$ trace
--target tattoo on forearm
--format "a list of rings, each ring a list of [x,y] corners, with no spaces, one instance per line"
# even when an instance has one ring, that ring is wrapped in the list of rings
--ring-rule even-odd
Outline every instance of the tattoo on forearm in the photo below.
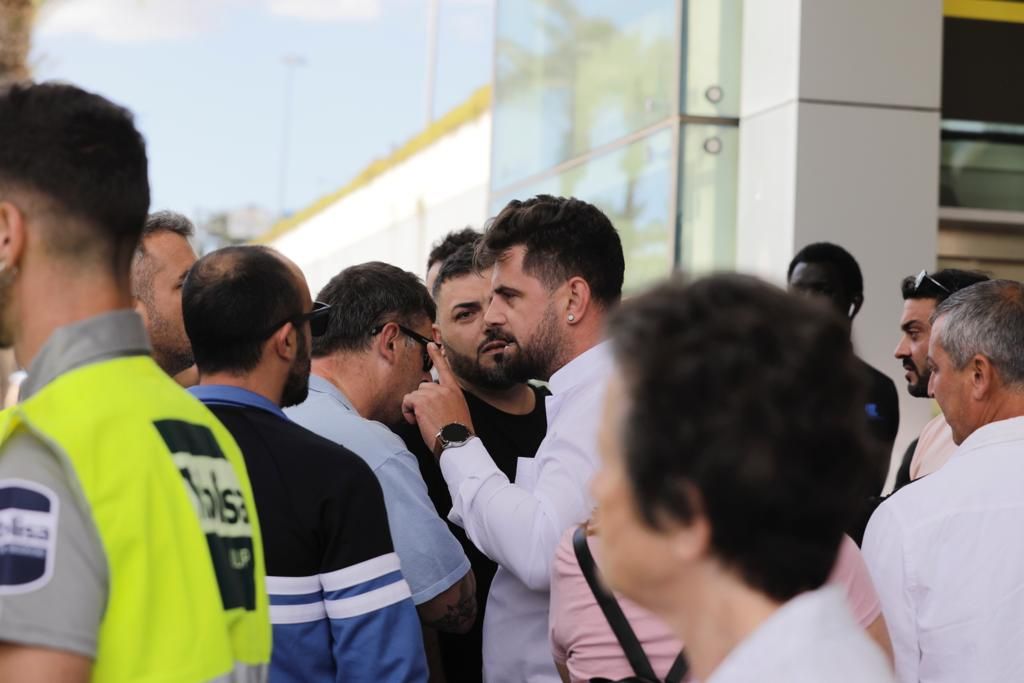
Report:
[[[441,631],[456,631],[467,627],[475,619],[477,610],[476,599],[474,594],[462,599],[455,605],[449,605],[447,608],[447,614],[439,619],[435,620],[431,625]]]
[[[429,625],[441,631],[452,632],[468,629],[475,619],[477,614],[477,602],[474,590],[462,595],[458,603],[454,605],[448,605],[444,616],[432,621]]]

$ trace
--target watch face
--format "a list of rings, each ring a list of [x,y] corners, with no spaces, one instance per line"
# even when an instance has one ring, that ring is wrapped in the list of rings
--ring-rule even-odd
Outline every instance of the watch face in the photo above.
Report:
[[[445,443],[461,443],[466,441],[472,436],[470,430],[461,424],[453,423],[442,428],[440,435]]]

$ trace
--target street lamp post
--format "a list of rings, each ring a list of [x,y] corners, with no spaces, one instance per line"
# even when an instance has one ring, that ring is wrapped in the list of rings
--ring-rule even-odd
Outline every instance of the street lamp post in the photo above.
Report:
[[[425,91],[425,111],[426,125],[430,124],[434,117],[434,98],[436,83],[437,59],[439,24],[439,0],[427,0],[428,4],[427,29],[427,45]]]
[[[281,155],[279,171],[279,216],[284,216],[286,210],[291,120],[292,99],[295,69],[306,65],[306,59],[299,55],[292,53],[282,56],[282,64],[286,67],[285,76],[284,113],[283,118],[282,132]]]

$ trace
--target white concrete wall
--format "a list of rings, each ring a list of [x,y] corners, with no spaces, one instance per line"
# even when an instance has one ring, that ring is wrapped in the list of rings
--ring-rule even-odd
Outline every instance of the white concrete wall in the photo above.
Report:
[[[790,257],[803,246],[814,241],[832,241],[845,247],[859,260],[865,280],[865,305],[854,325],[854,341],[861,357],[894,379],[900,395],[901,425],[895,448],[897,459],[931,414],[931,402],[907,396],[901,365],[891,356],[898,339],[898,320],[902,304],[898,283],[903,276],[936,266],[942,22],[942,0],[746,0],[744,21],[737,249],[737,267],[783,284]]]
[[[490,161],[491,115],[488,111],[338,201],[276,240],[271,245],[295,261],[304,271],[314,294],[332,277],[347,266],[374,260],[384,261],[423,276],[426,258],[431,244],[447,232],[468,225],[480,228],[486,219]]]

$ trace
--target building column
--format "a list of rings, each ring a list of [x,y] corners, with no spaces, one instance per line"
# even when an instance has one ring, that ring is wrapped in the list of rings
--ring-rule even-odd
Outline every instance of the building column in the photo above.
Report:
[[[896,462],[931,415],[931,402],[908,396],[902,368],[893,357],[902,302],[898,285],[902,277],[936,265],[939,168],[942,1],[934,0],[747,0],[744,5],[737,242],[737,268],[783,284],[790,259],[804,244],[828,240],[847,248],[860,263],[865,282],[865,303],[854,324],[854,342],[860,356],[895,380],[900,396],[901,425],[895,448]]]

